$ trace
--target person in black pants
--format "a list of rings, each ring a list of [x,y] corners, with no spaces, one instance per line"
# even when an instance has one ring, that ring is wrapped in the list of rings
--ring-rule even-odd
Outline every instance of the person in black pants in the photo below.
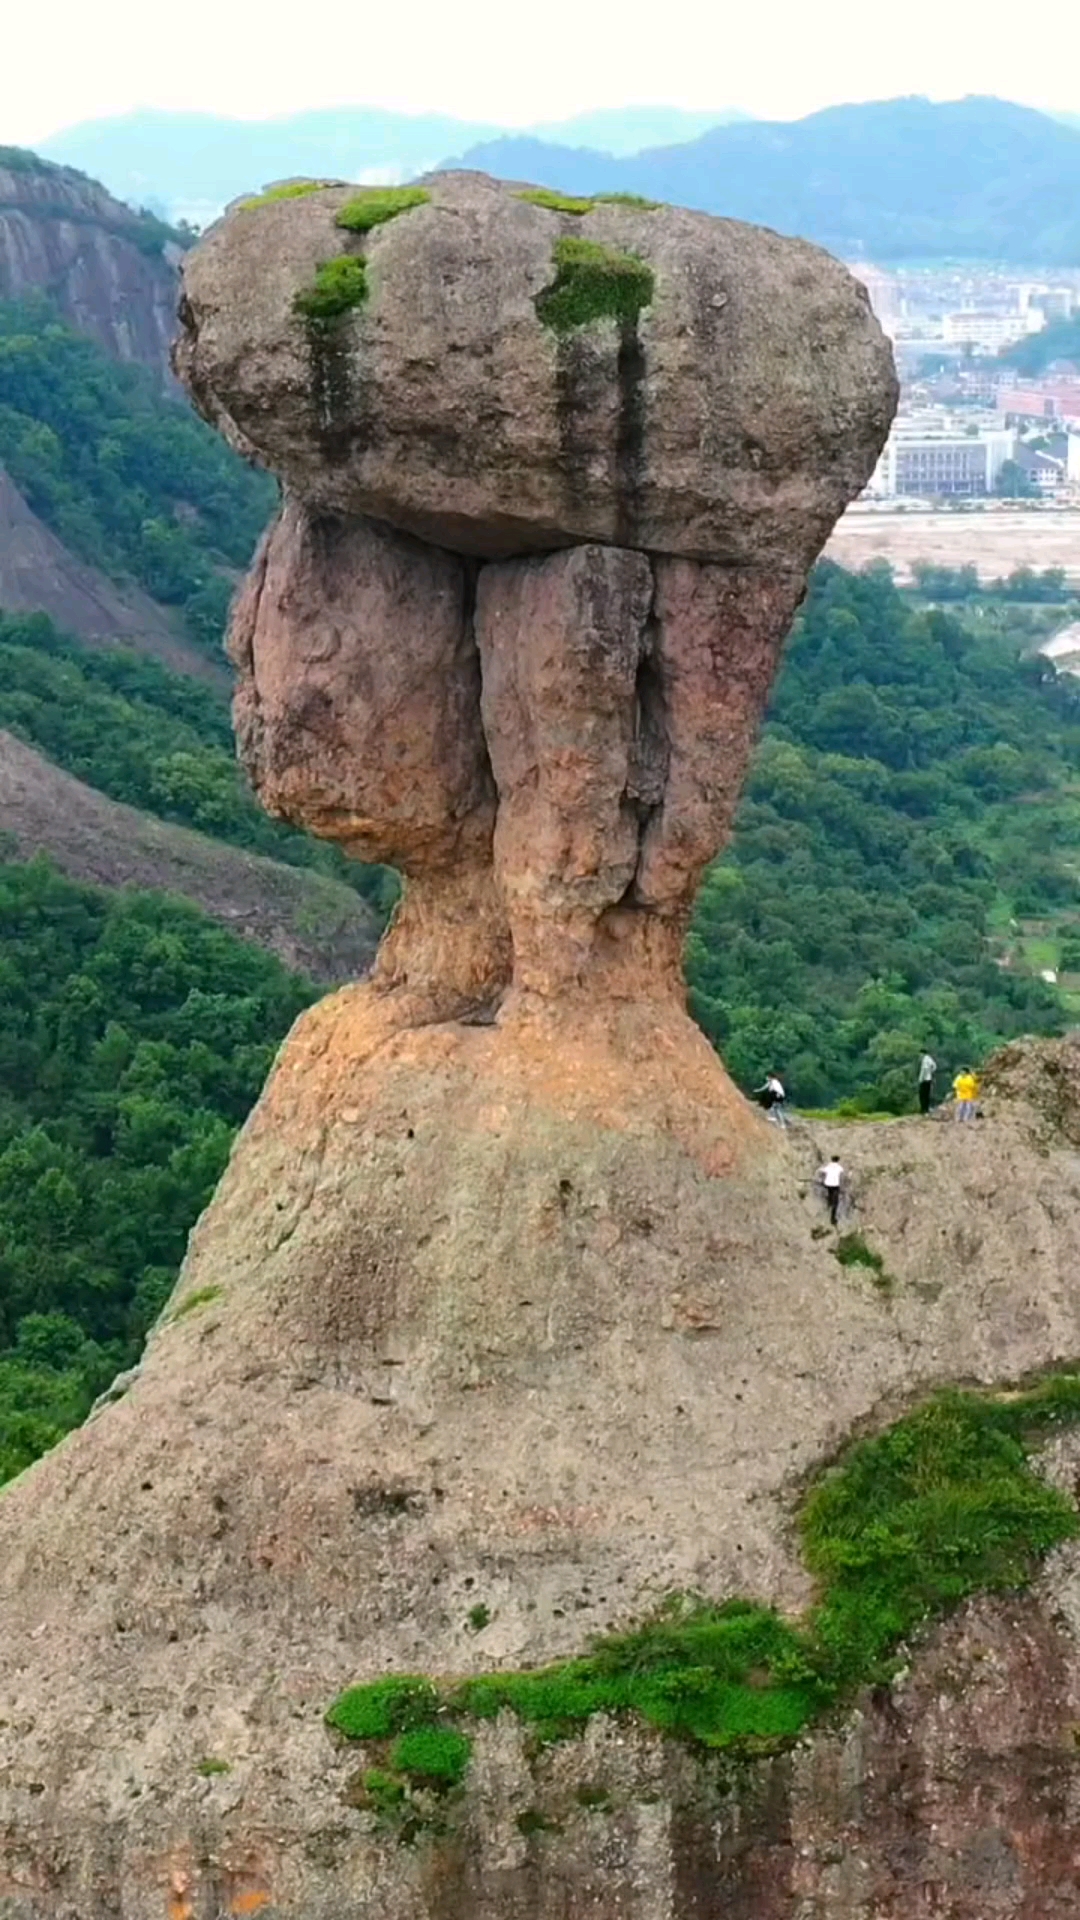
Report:
[[[925,1115],[929,1113],[933,1095],[934,1078],[938,1065],[929,1052],[924,1052],[920,1060],[918,1078],[918,1095],[921,1114]]]
[[[823,1189],[829,1212],[830,1224],[835,1227],[838,1222],[838,1212],[845,1176],[843,1166],[834,1154],[819,1170],[817,1178]]]

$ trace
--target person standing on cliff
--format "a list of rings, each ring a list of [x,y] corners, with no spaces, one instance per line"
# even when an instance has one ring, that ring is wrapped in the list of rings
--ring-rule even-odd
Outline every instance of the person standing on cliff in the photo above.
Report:
[[[979,1085],[977,1075],[968,1067],[958,1073],[953,1082],[953,1090],[956,1102],[955,1117],[958,1122],[971,1121],[975,1116]]]
[[[830,1224],[835,1227],[838,1223],[838,1213],[845,1177],[845,1171],[838,1157],[834,1153],[818,1171],[817,1179],[823,1189],[829,1213]]]
[[[919,1063],[918,1076],[918,1093],[920,1112],[924,1115],[929,1114],[933,1093],[934,1078],[937,1070],[937,1063],[929,1051],[924,1051]]]
[[[787,1125],[786,1114],[786,1089],[775,1071],[771,1071],[762,1086],[754,1090],[754,1097],[759,1099],[769,1118],[784,1129]]]

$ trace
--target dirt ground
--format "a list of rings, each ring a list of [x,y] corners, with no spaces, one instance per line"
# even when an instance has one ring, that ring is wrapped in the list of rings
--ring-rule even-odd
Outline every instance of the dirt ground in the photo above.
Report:
[[[901,584],[910,580],[912,565],[920,561],[952,567],[976,565],[981,580],[988,581],[1022,567],[1064,569],[1070,582],[1080,586],[1080,508],[996,509],[885,512],[856,507],[845,513],[826,549],[827,557],[854,570],[882,557],[892,565]]]

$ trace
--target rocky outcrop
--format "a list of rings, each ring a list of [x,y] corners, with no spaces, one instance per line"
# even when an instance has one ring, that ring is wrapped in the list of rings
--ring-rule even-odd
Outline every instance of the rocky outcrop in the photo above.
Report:
[[[179,251],[160,224],[112,198],[103,187],[74,169],[55,165],[21,149],[0,148],[0,299],[19,299],[38,293],[47,295],[71,326],[93,338],[116,359],[141,362],[169,383],[169,346],[173,336]]]
[[[428,200],[361,232],[339,226],[358,192],[342,185],[298,197],[241,202],[185,262],[177,370],[208,418],[282,477],[288,489],[320,509],[373,516],[450,548],[490,558],[594,541],[786,572],[811,564],[845,504],[865,485],[867,448],[884,439],[897,395],[890,357],[860,284],[817,248],[755,228],[667,207],[577,201],[577,214],[550,207],[481,174],[439,174],[427,183]],[[362,259],[367,295],[329,332],[299,322],[293,305],[327,261]],[[558,282],[580,303],[553,308],[544,298]]]
[[[726,836],[779,649],[824,535],[872,470],[896,398],[891,358],[861,288],[832,260],[801,243],[670,209],[578,202],[576,213],[480,176],[446,175],[397,196],[331,187],[239,205],[186,262],[177,368],[205,415],[286,480],[291,495],[256,564],[232,628],[240,751],[267,807],[366,856],[396,862],[412,883],[382,973],[427,994],[432,1006],[499,1004],[505,994],[676,994],[681,941],[698,875]]]

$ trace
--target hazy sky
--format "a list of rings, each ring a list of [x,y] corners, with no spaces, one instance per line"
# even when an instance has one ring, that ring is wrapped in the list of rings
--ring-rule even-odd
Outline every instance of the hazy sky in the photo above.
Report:
[[[0,143],[32,143],[75,121],[149,105],[258,117],[315,106],[364,103],[518,124],[567,116],[585,107],[658,102],[705,108],[733,105],[766,117],[791,118],[830,103],[917,92],[940,98],[991,92],[1033,105],[1080,111],[1080,9],[1074,0],[1028,0],[1001,31],[991,10],[926,0],[886,8],[872,0],[639,0],[454,0],[414,0],[379,7],[361,0],[257,0],[49,0],[10,0],[5,12],[0,77]]]

